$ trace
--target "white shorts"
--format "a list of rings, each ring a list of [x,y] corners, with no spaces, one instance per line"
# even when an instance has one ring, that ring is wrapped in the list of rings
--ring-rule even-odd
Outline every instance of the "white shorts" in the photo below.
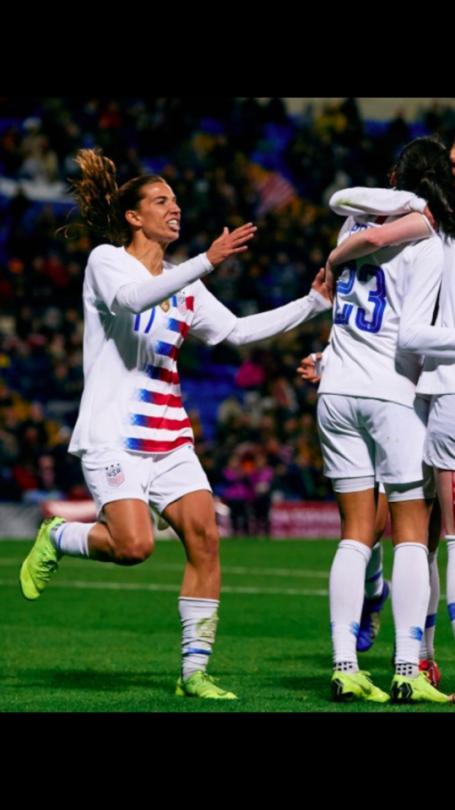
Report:
[[[418,396],[413,408],[394,403],[373,399],[325,394],[319,397],[318,408],[318,426],[324,462],[325,474],[328,478],[361,478],[373,475],[378,483],[389,484],[405,484],[423,481],[428,473],[423,458],[429,403]]]
[[[438,469],[451,471],[455,471],[455,395],[450,394],[432,397],[427,436],[424,452],[424,459],[427,464]]]
[[[168,506],[188,494],[198,491],[212,491],[206,475],[194,450],[193,445],[187,445],[171,453],[160,455],[138,454],[120,450],[92,451],[86,452],[81,459],[85,480],[95,502],[98,517],[106,505],[113,502],[130,499],[140,500],[152,506],[161,515]]]

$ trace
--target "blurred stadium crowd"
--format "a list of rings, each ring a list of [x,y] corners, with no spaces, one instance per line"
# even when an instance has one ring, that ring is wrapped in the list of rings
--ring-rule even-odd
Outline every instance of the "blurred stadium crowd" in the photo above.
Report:
[[[397,151],[413,137],[436,132],[450,144],[455,138],[455,111],[435,105],[410,126],[399,112],[388,124],[363,120],[353,97],[317,113],[309,106],[299,118],[288,116],[282,99],[271,99],[265,107],[252,98],[0,98],[0,500],[33,503],[46,499],[84,499],[87,495],[78,460],[66,454],[83,387],[82,358],[83,328],[81,298],[84,269],[88,253],[96,244],[86,230],[75,226],[68,237],[57,229],[78,218],[66,193],[69,179],[77,172],[74,158],[79,147],[99,147],[118,164],[120,184],[142,173],[161,173],[174,189],[183,210],[183,233],[170,258],[177,264],[206,249],[226,224],[232,228],[248,220],[260,227],[254,246],[241,260],[230,261],[208,278],[208,288],[239,317],[278,306],[308,293],[312,281],[335,243],[341,222],[327,208],[333,191],[351,185],[385,185]],[[188,338],[180,363],[184,400],[196,433],[197,449],[217,495],[230,506],[235,532],[267,533],[271,500],[331,500],[331,489],[323,474],[315,421],[316,389],[299,380],[296,370],[302,357],[324,348],[330,331],[330,317],[322,316],[295,332],[254,349],[236,351],[224,345],[211,350]]]

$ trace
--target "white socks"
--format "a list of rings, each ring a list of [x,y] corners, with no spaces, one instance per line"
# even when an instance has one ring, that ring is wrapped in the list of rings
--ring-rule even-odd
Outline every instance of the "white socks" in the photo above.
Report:
[[[453,631],[455,636],[455,537],[449,536],[446,537],[447,543],[448,560],[447,575],[447,598],[449,615]]]
[[[55,526],[51,531],[51,542],[60,554],[73,557],[86,558],[90,558],[88,543],[88,537],[91,530],[95,524],[77,523],[65,523]]]
[[[420,661],[426,660],[434,661],[434,639],[436,627],[437,614],[440,598],[440,582],[438,562],[438,551],[429,553],[428,559],[430,580],[430,597],[425,626],[424,634],[420,651]]]
[[[182,657],[182,680],[186,680],[197,671],[206,671],[210,655],[211,657],[218,621],[218,613],[219,601],[206,599],[197,599],[181,597],[179,601],[179,612],[182,624]]]
[[[365,591],[365,597],[370,600],[382,596],[384,587],[383,570],[383,550],[382,543],[379,542],[373,547],[370,562],[369,562],[366,570]]]
[[[396,644],[396,655],[395,659],[397,674],[405,675],[402,665],[406,665],[406,677],[417,678],[420,656],[420,649],[430,597],[430,590],[428,560],[428,551],[425,546],[415,543],[404,543],[397,546],[394,551],[394,562],[392,580],[392,606],[395,626]]]
[[[349,540],[343,540],[339,546],[332,566],[330,580],[330,606],[334,665],[333,669],[357,673],[359,669],[357,659],[356,646],[363,603],[364,595],[366,569],[371,557],[371,549],[357,541]]]

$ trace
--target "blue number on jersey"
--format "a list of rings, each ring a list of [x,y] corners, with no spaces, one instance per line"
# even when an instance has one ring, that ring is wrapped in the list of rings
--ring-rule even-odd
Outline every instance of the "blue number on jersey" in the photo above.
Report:
[[[366,320],[366,310],[359,308],[356,318],[356,325],[362,331],[377,334],[381,329],[385,310],[387,302],[386,299],[386,288],[384,271],[376,266],[367,264],[362,267],[359,273],[359,281],[365,283],[369,281],[370,277],[375,277],[377,284],[377,289],[369,294],[369,302],[374,303],[374,310],[372,314],[372,321]]]
[[[356,278],[356,261],[346,262],[343,268],[349,270],[349,277],[346,282],[339,280],[337,284],[337,303],[334,320],[334,324],[348,325],[354,306],[346,304],[340,309],[338,298],[339,295],[347,295],[352,292]]]
[[[377,289],[369,294],[369,302],[374,303],[374,308],[371,321],[367,320],[365,308],[358,308],[355,322],[358,329],[365,332],[376,334],[381,330],[385,309],[387,304],[385,275],[383,270],[374,265],[366,264],[359,270],[358,279],[360,283],[367,283],[372,276],[376,279]],[[341,309],[338,296],[351,294],[357,278],[356,267],[356,261],[345,263],[344,268],[349,270],[349,278],[345,281],[338,281],[337,288],[337,302],[334,323],[340,325],[348,325],[354,308],[354,304],[345,304]]]
[[[150,320],[143,334],[149,334],[155,318],[156,312],[156,307],[151,312]],[[136,315],[134,330],[136,332],[140,332],[141,322],[141,314]]]

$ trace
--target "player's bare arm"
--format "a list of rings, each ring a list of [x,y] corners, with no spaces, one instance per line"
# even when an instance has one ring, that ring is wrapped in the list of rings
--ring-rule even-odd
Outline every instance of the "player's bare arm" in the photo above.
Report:
[[[379,227],[365,229],[349,237],[330,254],[325,269],[325,282],[332,301],[335,295],[337,275],[336,268],[348,261],[362,258],[376,251],[388,246],[395,246],[428,238],[432,235],[432,231],[425,217],[418,213],[412,213],[392,223]]]

